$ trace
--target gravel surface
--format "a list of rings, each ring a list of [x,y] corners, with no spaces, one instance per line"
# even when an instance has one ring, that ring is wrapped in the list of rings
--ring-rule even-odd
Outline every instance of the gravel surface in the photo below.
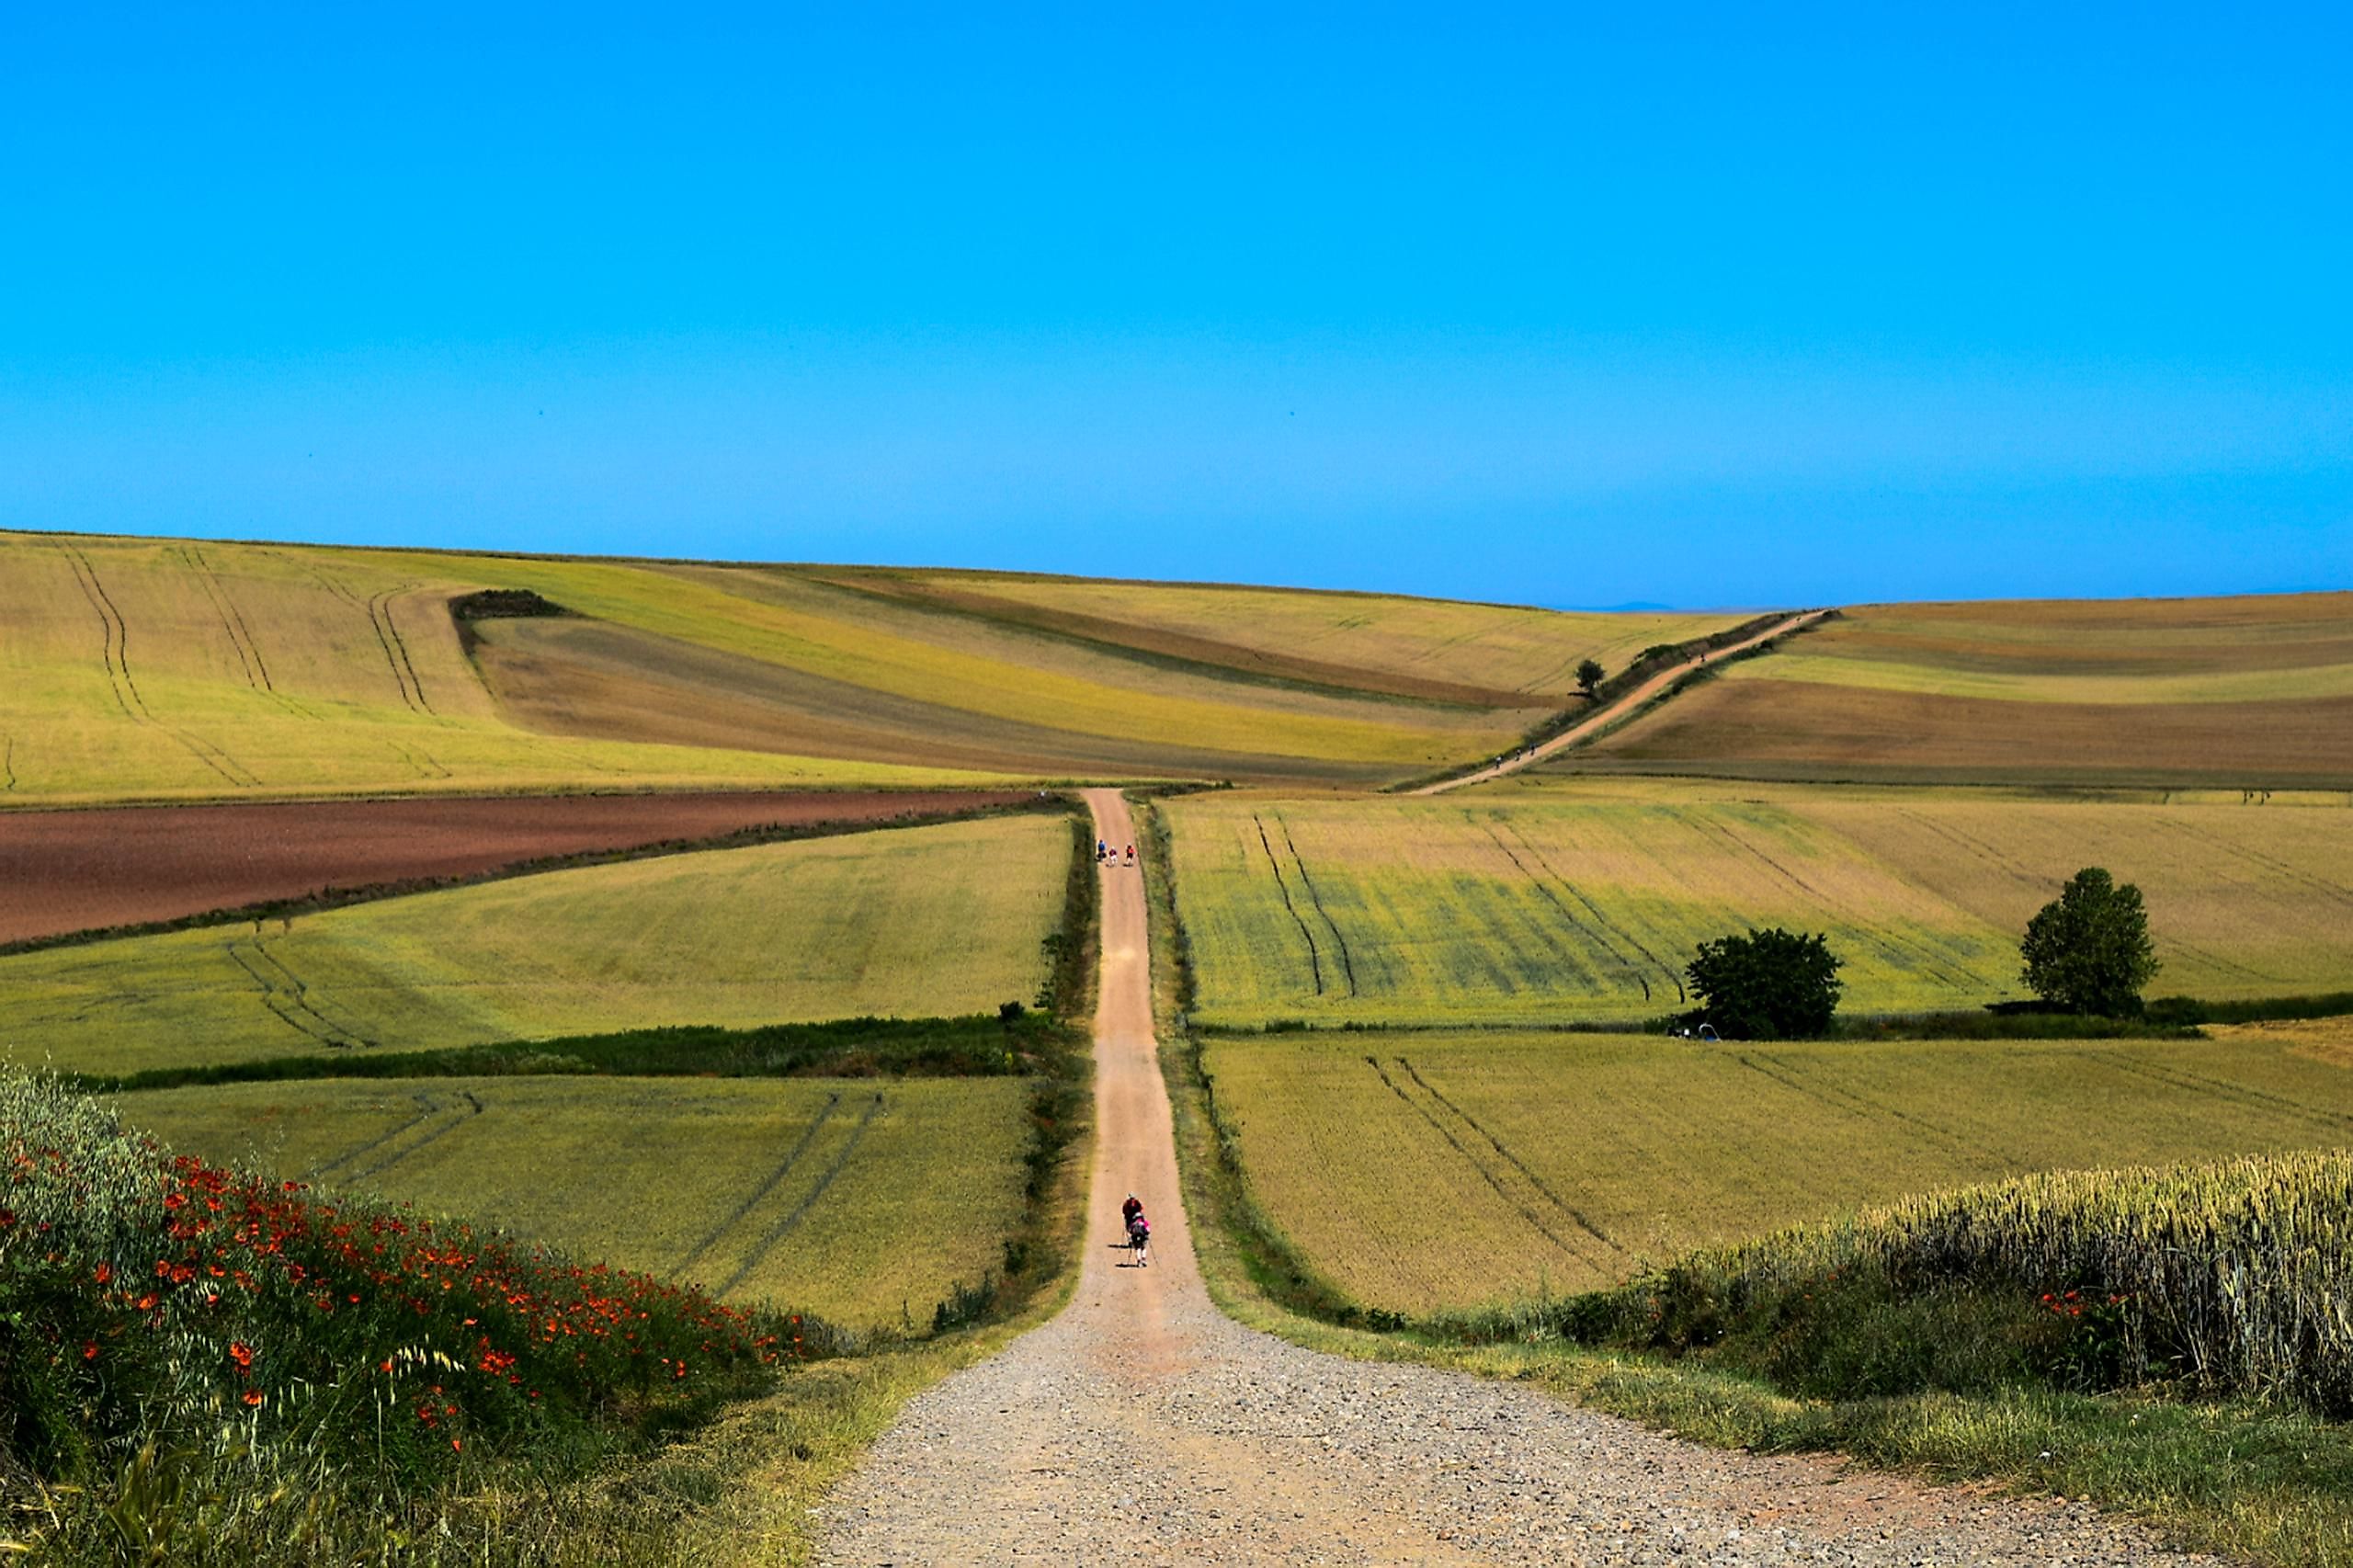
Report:
[[[1117,1236],[1119,1199],[1133,1188],[1155,1220],[1154,1266],[1134,1269],[1115,1245],[1090,1246],[1075,1301],[1051,1323],[914,1400],[863,1467],[826,1501],[824,1562],[841,1564],[1051,1563],[2128,1564],[2214,1562],[2160,1551],[2142,1530],[2080,1506],[2020,1502],[1849,1470],[1832,1459],[1764,1459],[1689,1445],[1527,1389],[1433,1369],[1335,1358],[1242,1327],[1216,1312],[1202,1290],[1179,1204],[1167,1103],[1152,1051],[1140,888],[1125,869],[1106,875],[1104,1000],[1097,1032],[1099,1123],[1092,1210],[1102,1240]],[[1108,841],[1131,842],[1123,802],[1091,796]]]

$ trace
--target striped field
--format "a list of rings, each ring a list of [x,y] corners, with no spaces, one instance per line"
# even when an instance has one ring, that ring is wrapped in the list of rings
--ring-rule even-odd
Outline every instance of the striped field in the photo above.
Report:
[[[2334,797],[2255,806],[2217,800],[2133,801],[1626,781],[1574,786],[1516,781],[1446,800],[1313,800],[1219,794],[1167,801],[1177,901],[1197,980],[1196,1022],[1238,1028],[1292,1018],[1319,1023],[1554,1022],[1654,1017],[1685,1005],[1681,973],[1699,941],[1756,925],[1824,931],[1845,960],[1846,1010],[1862,1013],[1968,1008],[2021,995],[2017,946],[2026,921],[2082,865],[2099,864],[2143,888],[2163,967],[2152,994],[2244,997],[2341,989],[2353,979],[2353,812]]]
[[[1040,623],[1034,580],[958,574],[956,593],[923,592],[926,575],[0,533],[0,805],[150,799],[712,785],[910,784],[1097,777],[1281,778],[1377,785],[1494,752],[1563,707],[1575,662],[1715,628],[1725,617],[1599,616],[1266,589],[1205,601],[1198,590],[1154,585],[1064,585],[1089,608],[1076,627]],[[483,589],[529,590],[569,614],[457,622],[451,601]]]
[[[1368,1033],[1212,1038],[1203,1058],[1257,1203],[1315,1268],[1360,1303],[1415,1312],[1597,1288],[1685,1253],[1920,1193],[2039,1171],[2128,1165],[2341,1146],[2353,1140],[2353,1070],[2276,1039],[2183,1041],[1824,1042],[1711,1048],[1657,1035]]]

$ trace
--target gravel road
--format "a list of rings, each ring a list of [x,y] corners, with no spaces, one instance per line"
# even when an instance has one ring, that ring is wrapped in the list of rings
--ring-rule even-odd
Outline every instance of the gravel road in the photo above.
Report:
[[[1236,1324],[1215,1311],[1201,1288],[1178,1198],[1168,1105],[1154,1056],[1140,872],[1105,871],[1103,1001],[1097,1023],[1098,1134],[1092,1199],[1096,1232],[1074,1303],[1051,1323],[914,1400],[864,1466],[826,1501],[824,1562],[841,1564],[1046,1563],[2145,1564],[2214,1562],[2161,1551],[2139,1530],[2079,1506],[2023,1503],[1852,1471],[1828,1459],[1761,1459],[1692,1446],[1528,1390],[1433,1369],[1353,1361],[1306,1350]],[[1155,1221],[1153,1267],[1130,1268],[1116,1238],[1120,1199],[1133,1189]],[[1102,790],[1089,793],[1101,837],[1122,846],[1133,838],[1124,801]]]

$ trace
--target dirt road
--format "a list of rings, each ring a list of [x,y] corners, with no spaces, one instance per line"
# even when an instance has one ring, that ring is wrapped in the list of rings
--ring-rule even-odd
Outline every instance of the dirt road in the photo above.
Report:
[[[1823,609],[1793,615],[1744,641],[1704,653],[1659,672],[1589,714],[1569,729],[1527,751],[1515,754],[1472,773],[1427,785],[1406,792],[1423,797],[1495,779],[1535,764],[1594,734],[1597,730],[1639,709],[1685,676],[1712,661],[1721,662],[1814,623],[1832,612]]]
[[[1844,1471],[1827,1460],[1761,1459],[1692,1447],[1522,1389],[1426,1369],[1356,1362],[1305,1350],[1239,1326],[1215,1312],[1202,1290],[1179,1198],[1168,1102],[1154,1053],[1142,873],[1119,867],[1103,870],[1103,971],[1096,1033],[1098,1127],[1087,1248],[1075,1301],[1055,1321],[914,1400],[860,1471],[828,1500],[824,1562],[848,1565],[972,1563],[1918,1563],[2191,1562],[2154,1551],[2139,1532],[2076,1507],[2005,1503]],[[1155,1223],[1153,1267],[1131,1269],[1116,1245],[1120,1199],[1134,1190]],[[1100,837],[1121,846],[1134,840],[1125,803],[1113,791],[1089,792]]]

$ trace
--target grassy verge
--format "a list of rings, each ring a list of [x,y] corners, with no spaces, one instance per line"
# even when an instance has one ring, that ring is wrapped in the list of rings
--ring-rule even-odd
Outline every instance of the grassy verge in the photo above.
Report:
[[[2100,1394],[2009,1385],[1844,1395],[1784,1392],[1762,1370],[1661,1351],[1583,1346],[1563,1333],[1568,1303],[1530,1312],[1520,1324],[1409,1324],[1364,1311],[1320,1276],[1255,1201],[1185,1017],[1191,994],[1185,937],[1169,896],[1165,832],[1148,809],[1142,827],[1162,1014],[1162,1062],[1172,1100],[1185,1196],[1205,1281],[1218,1306],[1241,1322],[1314,1349],[1368,1359],[1411,1362],[1535,1384],[1563,1397],[1711,1445],[1766,1452],[1839,1451],[1864,1464],[1938,1481],[1986,1483],[2018,1494],[2077,1496],[2144,1519],[2183,1544],[2301,1568],[2353,1560],[2353,1430],[2292,1403],[2245,1395],[2193,1402],[2134,1389]]]

